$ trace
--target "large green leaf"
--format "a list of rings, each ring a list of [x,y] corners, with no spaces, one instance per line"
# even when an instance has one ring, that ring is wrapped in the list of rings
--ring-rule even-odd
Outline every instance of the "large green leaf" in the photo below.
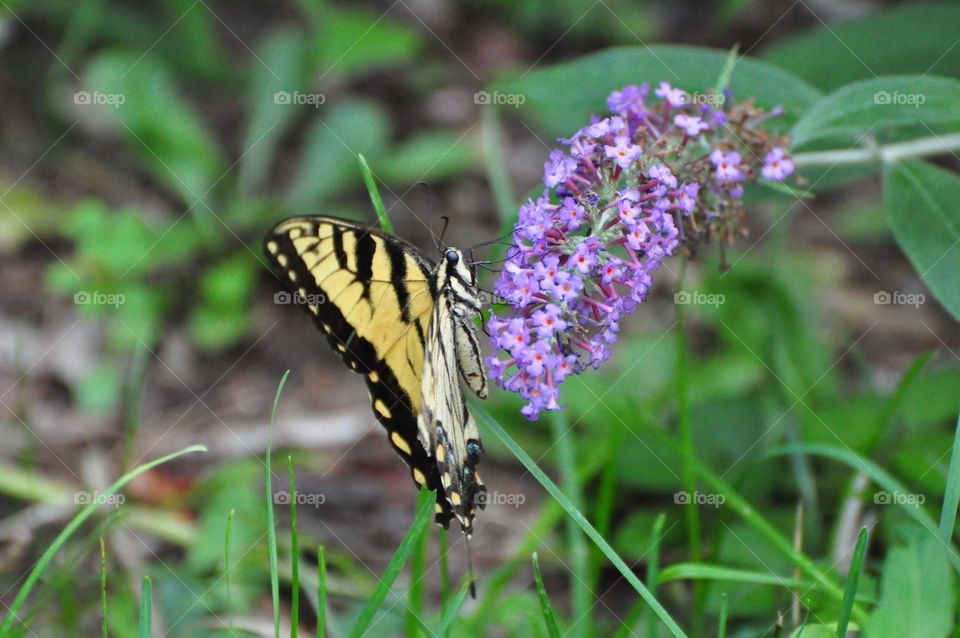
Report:
[[[928,137],[936,134],[960,131],[960,81],[930,76],[888,76],[859,82],[843,87],[818,102],[803,115],[793,128],[793,145],[798,148],[819,141],[829,140],[834,149],[861,142],[868,137],[880,143],[916,137]]]
[[[960,179],[955,174],[921,161],[911,161],[894,164],[885,171],[883,184],[886,214],[897,240],[915,268],[937,299],[955,318],[960,319],[960,286],[956,275],[960,272]]]
[[[911,73],[959,77],[960,73],[960,47],[956,46],[957,26],[960,22],[960,6],[919,4],[902,6],[861,19],[835,25],[824,25],[773,46],[762,55],[765,60],[794,73],[813,85],[829,91],[855,81],[883,75]]]
[[[493,89],[504,93],[522,95],[524,99],[519,112],[535,116],[549,134],[569,136],[587,123],[589,115],[605,110],[605,99],[611,91],[627,84],[647,82],[654,86],[663,80],[688,91],[705,91],[715,86],[728,57],[728,52],[687,46],[659,45],[651,47],[617,47],[580,57],[572,61],[535,70],[521,76],[498,83]],[[743,58],[736,63],[728,86],[740,99],[755,98],[760,106],[769,108],[782,104],[787,110],[787,122],[804,111],[822,95],[819,91],[790,73],[753,59]]]
[[[420,42],[416,33],[407,27],[387,19],[382,14],[360,10],[329,10],[324,12],[322,27],[316,41],[316,60],[320,73],[325,76],[331,73],[342,74],[354,73],[377,65],[396,65],[409,59],[416,51]]]
[[[942,546],[935,537],[930,536],[906,546],[900,546],[892,548],[885,559],[881,588],[881,598],[876,608],[865,624],[866,633],[872,638],[919,636],[926,638],[935,638],[948,635],[953,627],[954,615],[954,577],[944,556]]]

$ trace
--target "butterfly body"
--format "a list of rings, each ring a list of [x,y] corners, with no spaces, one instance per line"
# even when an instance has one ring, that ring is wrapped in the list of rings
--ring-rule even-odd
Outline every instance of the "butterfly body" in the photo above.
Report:
[[[479,434],[463,398],[464,385],[483,399],[487,394],[486,376],[471,317],[481,308],[473,269],[457,249],[447,249],[436,265],[412,244],[379,229],[332,217],[296,217],[281,222],[265,237],[264,250],[274,271],[296,301],[303,304],[332,347],[352,370],[365,376],[375,417],[386,428],[391,446],[408,465],[415,484],[437,491],[436,522],[446,528],[455,517],[468,538],[477,506],[483,508],[485,490],[476,469],[482,450]]]

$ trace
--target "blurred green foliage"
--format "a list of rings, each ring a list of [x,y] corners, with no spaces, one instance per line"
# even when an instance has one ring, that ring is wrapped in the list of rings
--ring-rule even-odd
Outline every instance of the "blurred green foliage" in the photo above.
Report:
[[[189,0],[165,0],[150,6],[103,0],[63,4],[9,0],[1,9],[57,33],[57,62],[41,80],[45,115],[55,122],[74,117],[61,97],[78,90],[124,96],[124,102],[85,111],[88,128],[117,142],[119,164],[150,183],[157,197],[143,208],[92,199],[68,205],[19,184],[5,201],[44,235],[60,235],[75,246],[70,258],[47,267],[46,284],[56,294],[99,293],[122,303],[76,305],[106,325],[105,357],[73,390],[83,407],[105,413],[120,402],[133,354],[182,329],[203,352],[223,350],[249,340],[262,230],[284,215],[345,210],[343,202],[361,188],[356,153],[365,153],[383,187],[407,188],[420,179],[446,180],[480,165],[479,130],[400,130],[390,104],[362,86],[377,74],[404,69],[413,85],[433,83],[430,34],[374,11],[301,1],[288,19],[265,26],[239,61],[213,10]],[[684,460],[677,447],[678,375],[686,374],[695,451],[785,536],[794,529],[797,503],[805,505],[802,551],[838,580],[836,541],[847,507],[873,507],[872,488],[853,488],[859,474],[841,462],[794,453],[771,455],[785,444],[827,444],[875,462],[928,500],[916,507],[927,515],[938,512],[946,484],[960,370],[948,357],[918,361],[919,374],[898,389],[876,381],[856,334],[839,333],[831,326],[824,291],[838,288],[841,274],[813,248],[789,241],[802,208],[795,209],[758,245],[735,255],[736,267],[724,272],[714,254],[704,254],[684,288],[722,297],[721,304],[689,306],[683,326],[649,316],[620,343],[609,366],[572,379],[564,390],[586,515],[640,573],[647,564],[657,515],[667,514],[658,550],[665,565],[688,556],[683,510],[675,505]],[[881,144],[925,134],[914,122],[943,125],[936,133],[956,133],[960,48],[954,46],[956,6],[904,6],[776,42],[759,59],[740,59],[729,82],[737,97],[755,97],[765,108],[782,104],[804,150],[825,150],[877,126]],[[193,540],[183,553],[149,565],[157,614],[175,623],[170,636],[210,635],[212,618],[255,611],[269,586],[260,462],[248,459],[211,467],[191,493]],[[681,46],[630,46],[603,50],[561,64],[503,75],[491,88],[527,97],[518,117],[543,136],[568,135],[602,107],[607,92],[625,83],[669,81],[693,91],[715,86],[728,52]],[[945,309],[960,316],[951,246],[960,241],[957,174],[918,160],[895,165],[884,174],[883,199],[853,205],[834,225],[844,241],[870,246],[893,236]],[[948,636],[956,617],[956,573],[904,507],[881,507],[858,592],[870,611],[866,626],[871,635]],[[544,633],[540,602],[532,589],[514,593],[506,585],[518,572],[530,585],[529,551],[542,546],[539,559],[561,631],[586,626],[604,636],[619,629],[615,618],[594,612],[578,622],[555,600],[569,552],[554,529],[560,517],[548,502],[534,517],[516,555],[481,581],[480,598],[453,626],[453,635],[477,635],[492,627],[507,636]],[[613,2],[584,13],[575,2],[489,4],[522,38],[537,41],[582,18],[570,42],[629,44],[658,32],[658,14],[648,5]],[[707,581],[699,609],[691,586],[663,582],[657,595],[685,626],[716,621],[724,602],[740,635],[768,633],[779,612],[794,604],[788,587],[716,580]],[[795,567],[751,525],[720,506],[700,511],[705,563],[790,578]],[[95,533],[72,544],[31,607],[57,610],[49,623],[79,627],[92,612],[78,604],[83,559],[96,545]],[[330,627],[350,625],[375,587],[376,575],[340,551],[330,555],[330,595],[339,602]],[[137,591],[120,577],[110,583],[110,635],[134,635]],[[802,636],[831,635],[839,605],[816,588],[801,593],[811,614]],[[923,108],[877,110],[866,98],[887,89],[930,94]],[[819,193],[880,170],[872,166],[805,174]],[[531,455],[550,465],[553,451],[543,427],[511,428]],[[597,596],[611,586],[601,554],[591,554],[590,574],[577,574]],[[232,529],[232,609],[222,575],[227,516],[234,510]],[[756,214],[772,223],[788,205],[782,192],[757,199]],[[375,635],[403,630],[407,609],[398,604],[380,615]],[[502,423],[517,423],[518,401],[500,396],[491,407]],[[20,226],[0,216],[0,242],[27,240]],[[511,461],[502,445],[487,439],[491,463]],[[720,10],[727,20],[751,3],[733,1]],[[638,608],[627,629],[642,632],[644,609]],[[227,133],[221,121],[239,117],[239,136]],[[122,508],[104,522],[108,530],[124,521]],[[686,332],[683,367],[676,336]],[[304,537],[302,547],[315,547],[319,539]]]

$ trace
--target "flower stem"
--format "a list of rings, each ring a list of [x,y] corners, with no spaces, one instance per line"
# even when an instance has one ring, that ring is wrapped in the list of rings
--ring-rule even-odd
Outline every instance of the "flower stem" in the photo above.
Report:
[[[877,162],[888,164],[904,159],[927,156],[956,151],[960,151],[960,133],[946,135],[925,137],[908,141],[889,144],[811,152],[794,154],[793,159],[798,167],[825,165],[832,166],[836,165],[865,164]]]

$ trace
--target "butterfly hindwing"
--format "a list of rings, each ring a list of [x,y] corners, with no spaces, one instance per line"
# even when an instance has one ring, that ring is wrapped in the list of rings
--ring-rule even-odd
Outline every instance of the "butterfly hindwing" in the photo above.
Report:
[[[435,306],[436,292],[432,263],[411,244],[375,229],[330,217],[299,217],[280,222],[266,238],[263,246],[275,272],[291,293],[290,299],[303,304],[330,344],[352,370],[365,376],[376,417],[387,430],[391,446],[406,461],[417,484],[438,491],[436,521],[446,527],[454,514],[444,491],[434,453],[418,438],[418,418],[427,334]]]

